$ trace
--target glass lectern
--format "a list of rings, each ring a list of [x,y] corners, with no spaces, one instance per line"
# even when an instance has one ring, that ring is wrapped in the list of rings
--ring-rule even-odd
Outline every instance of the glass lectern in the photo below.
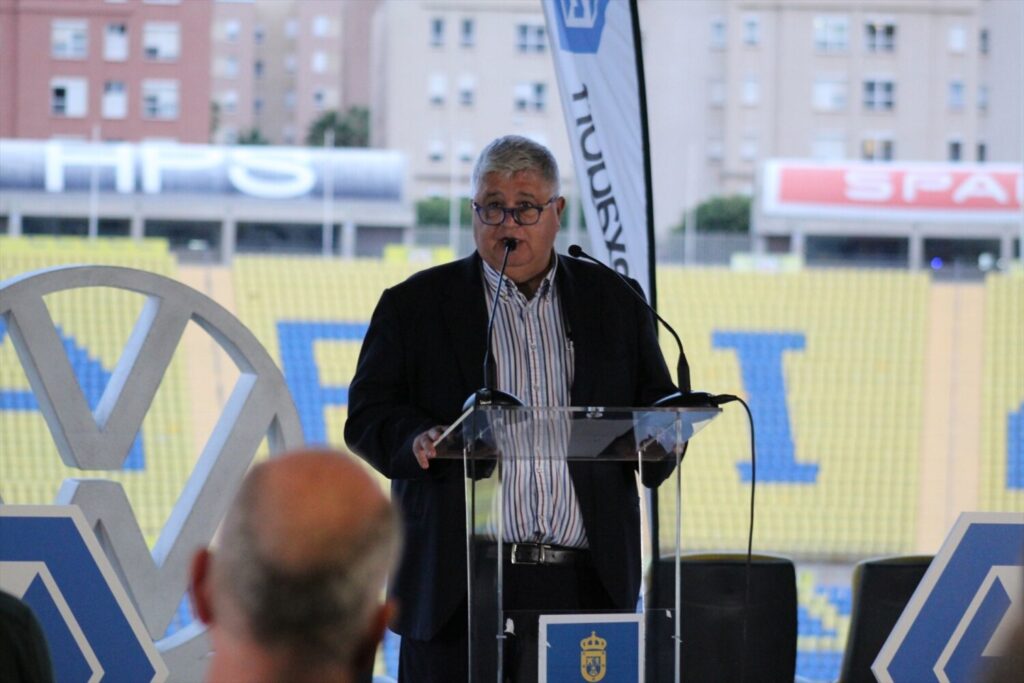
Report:
[[[680,463],[687,441],[722,411],[718,408],[542,407],[484,405],[467,410],[437,441],[438,457],[462,460],[465,475],[469,658],[472,681],[643,681],[644,660],[679,642],[679,566],[676,562],[675,610],[646,610],[638,594],[614,609],[532,611],[521,607],[507,591],[503,557],[523,563],[544,561],[545,545],[532,546],[525,556],[512,542],[523,539],[518,515],[525,509],[543,527],[558,495],[570,484],[578,497],[588,545],[593,555],[602,554],[601,562],[633,576],[651,563],[646,514],[640,524],[639,481],[650,487],[671,479],[662,490],[674,501],[675,517],[660,523],[674,525],[674,548],[662,550],[680,555]],[[667,617],[675,628],[649,628],[652,623],[664,624]],[[587,522],[598,518],[607,520],[600,525]],[[633,558],[639,549],[639,568]]]

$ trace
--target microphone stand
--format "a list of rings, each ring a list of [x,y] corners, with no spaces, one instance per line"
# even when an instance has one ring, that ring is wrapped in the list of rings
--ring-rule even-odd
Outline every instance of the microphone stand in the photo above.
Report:
[[[491,368],[492,350],[492,332],[495,321],[498,316],[498,304],[501,290],[505,285],[505,272],[511,252],[516,249],[518,241],[512,238],[506,238],[504,242],[505,248],[504,256],[499,275],[498,283],[494,295],[488,321],[486,347],[483,363],[484,386],[471,394],[463,404],[463,411],[484,406],[522,406],[523,402],[510,393],[493,388],[495,383]]]

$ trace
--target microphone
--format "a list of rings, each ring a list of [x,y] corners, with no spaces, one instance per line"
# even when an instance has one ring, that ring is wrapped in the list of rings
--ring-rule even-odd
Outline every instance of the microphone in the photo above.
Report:
[[[641,302],[671,334],[678,346],[677,379],[680,391],[670,394],[655,401],[654,407],[703,407],[716,406],[736,400],[735,396],[723,394],[715,395],[704,392],[692,392],[690,371],[681,340],[676,332],[668,322],[664,320],[648,302],[626,279],[622,274],[587,253],[578,244],[571,244],[568,249],[569,256],[588,260],[613,273],[623,282],[630,293]]]
[[[484,386],[470,395],[463,404],[463,411],[476,407],[492,405],[522,406],[523,402],[511,394],[494,388],[495,381],[491,369],[492,345],[492,330],[498,314],[498,301],[501,289],[505,284],[504,275],[511,252],[515,250],[518,244],[518,240],[506,237],[503,241],[505,248],[503,261],[499,272],[498,285],[495,291],[489,316],[486,335],[486,348],[483,363]]]

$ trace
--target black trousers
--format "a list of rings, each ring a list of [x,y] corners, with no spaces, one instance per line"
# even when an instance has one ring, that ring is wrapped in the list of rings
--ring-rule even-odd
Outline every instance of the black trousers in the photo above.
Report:
[[[499,633],[503,644],[503,681],[510,683],[534,683],[537,679],[538,618],[542,614],[588,611],[600,612],[615,609],[611,599],[589,561],[566,565],[516,565],[503,561],[503,623],[499,626],[496,605],[496,561],[479,562],[474,583],[475,591],[473,617],[474,647],[472,681],[490,683],[497,680],[497,660]],[[433,639],[425,642],[403,637],[400,646],[399,683],[456,683],[469,680],[467,610],[465,603]]]

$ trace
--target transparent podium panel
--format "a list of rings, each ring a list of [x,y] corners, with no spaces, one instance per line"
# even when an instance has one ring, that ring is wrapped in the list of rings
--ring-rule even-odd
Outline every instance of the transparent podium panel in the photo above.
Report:
[[[438,457],[461,459],[465,475],[469,658],[472,681],[626,681],[654,680],[644,669],[678,651],[677,605],[664,605],[644,587],[644,569],[651,564],[644,488],[664,484],[661,495],[674,496],[679,511],[679,466],[687,441],[722,411],[715,407],[687,408],[521,407],[491,405],[471,408],[436,442]],[[676,548],[661,548],[661,552],[679,554],[681,517],[660,522],[675,526]]]

